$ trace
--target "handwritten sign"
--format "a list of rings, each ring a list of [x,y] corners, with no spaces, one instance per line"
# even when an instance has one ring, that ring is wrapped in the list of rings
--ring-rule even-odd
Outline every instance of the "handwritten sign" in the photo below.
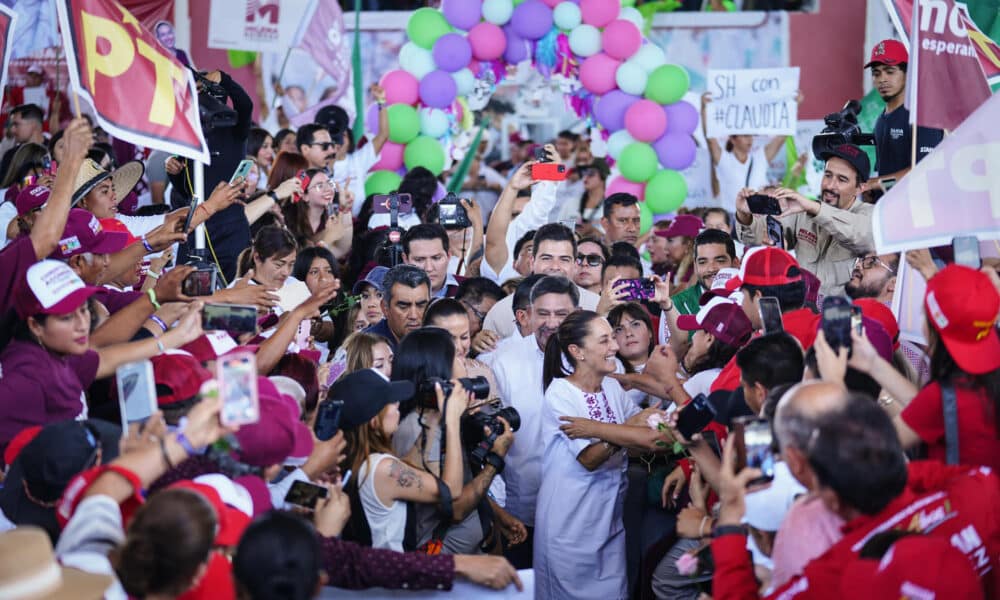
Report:
[[[706,107],[707,132],[710,137],[719,138],[731,135],[792,135],[796,134],[797,112],[797,95],[799,87],[799,67],[785,68],[733,70],[709,70],[707,77],[707,90],[712,96],[712,102]]]

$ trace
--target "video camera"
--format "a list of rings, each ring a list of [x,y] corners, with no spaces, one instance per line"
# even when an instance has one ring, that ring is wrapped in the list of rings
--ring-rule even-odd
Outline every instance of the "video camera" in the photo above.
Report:
[[[812,143],[813,154],[818,160],[826,152],[837,146],[844,144],[863,145],[874,145],[875,141],[873,134],[863,133],[858,122],[858,116],[862,110],[860,101],[852,99],[845,104],[841,111],[824,116],[825,127],[822,132],[814,137]]]
[[[198,98],[199,114],[203,129],[206,133],[215,129],[234,127],[239,119],[236,111],[227,105],[228,92],[221,85],[206,78],[204,73],[192,70],[198,87]]]
[[[380,264],[391,268],[403,263],[403,249],[401,241],[404,230],[399,226],[400,200],[400,194],[394,191],[388,195],[387,203],[390,216],[390,224],[386,240],[376,252],[377,262]]]

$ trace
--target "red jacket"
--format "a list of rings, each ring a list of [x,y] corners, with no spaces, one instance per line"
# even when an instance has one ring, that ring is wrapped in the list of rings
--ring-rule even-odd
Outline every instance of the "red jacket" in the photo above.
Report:
[[[909,464],[909,477],[906,490],[877,515],[857,517],[843,526],[844,537],[822,555],[808,564],[803,572],[772,593],[768,598],[795,599],[841,599],[841,579],[851,563],[860,560],[858,554],[867,541],[876,534],[892,529],[905,529],[945,538],[965,553],[978,572],[987,598],[996,598],[1000,590],[1000,478],[988,468],[950,467],[935,461],[920,461]],[[745,535],[729,534],[715,539],[711,545],[716,568],[713,584],[713,599],[724,600],[758,598],[758,586],[747,550]]]

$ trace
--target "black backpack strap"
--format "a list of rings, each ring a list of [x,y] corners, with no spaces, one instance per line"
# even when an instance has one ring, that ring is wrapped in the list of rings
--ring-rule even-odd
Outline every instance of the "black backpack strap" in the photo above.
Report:
[[[951,465],[955,465],[959,464],[959,436],[956,393],[954,387],[951,382],[943,382],[941,386],[943,414],[945,434],[946,454],[946,464]]]
[[[342,533],[341,538],[347,541],[351,541],[363,546],[372,547],[372,539],[370,526],[360,498],[360,491],[358,485],[359,477],[352,477],[344,489],[350,501],[351,513]]]

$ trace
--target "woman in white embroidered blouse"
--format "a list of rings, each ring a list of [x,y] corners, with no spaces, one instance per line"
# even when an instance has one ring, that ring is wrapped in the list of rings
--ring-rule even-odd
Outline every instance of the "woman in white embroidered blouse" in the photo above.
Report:
[[[550,338],[546,346],[544,376],[546,386],[545,401],[541,416],[544,443],[543,476],[538,498],[534,544],[534,566],[536,578],[536,598],[566,598],[623,599],[628,597],[622,512],[626,483],[625,472],[627,461],[624,447],[655,450],[662,434],[645,425],[645,419],[654,409],[641,412],[635,404],[627,400],[622,386],[607,376],[616,370],[615,355],[619,349],[608,321],[591,311],[579,311],[570,315]],[[568,374],[564,363],[573,369]]]

